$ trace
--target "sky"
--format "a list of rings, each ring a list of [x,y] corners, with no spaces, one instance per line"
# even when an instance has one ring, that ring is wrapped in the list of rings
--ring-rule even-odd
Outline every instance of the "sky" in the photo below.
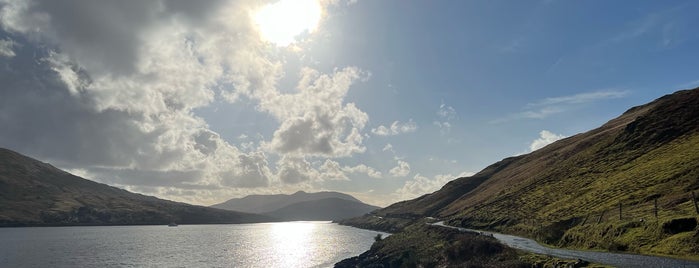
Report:
[[[558,0],[518,1],[300,0],[263,1],[181,0],[121,1],[81,0],[0,0],[0,146],[23,153],[85,178],[140,193],[206,206],[251,194],[333,191],[346,192],[368,203],[381,206],[433,192],[454,178],[471,175],[506,157],[528,153],[557,140],[596,128],[632,107],[673,92],[699,86],[699,1],[580,1]]]

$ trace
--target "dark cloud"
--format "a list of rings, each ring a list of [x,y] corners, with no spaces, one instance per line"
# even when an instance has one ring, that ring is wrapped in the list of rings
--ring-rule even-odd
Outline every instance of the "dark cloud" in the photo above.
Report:
[[[5,126],[0,133],[0,144],[23,151],[30,154],[82,165],[104,165],[125,166],[129,164],[131,158],[122,152],[135,151],[138,143],[146,143],[154,137],[138,130],[132,123],[127,113],[112,110],[97,112],[92,108],[89,100],[82,95],[72,96],[59,76],[44,59],[49,53],[29,43],[22,43],[19,49],[14,50],[17,55],[10,59],[0,59],[0,65],[6,72],[0,73],[0,84],[4,85],[0,93],[0,124]]]
[[[92,178],[101,182],[114,185],[125,185],[151,187],[174,187],[188,189],[212,189],[218,186],[208,185],[202,185],[196,184],[201,176],[203,172],[198,170],[182,171],[169,171],[165,172],[161,171],[129,169],[117,169],[91,168],[88,173]]]
[[[349,67],[326,74],[307,68],[303,68],[297,92],[286,94],[275,88],[283,72],[283,60],[271,55],[248,18],[250,12],[263,3],[256,1],[122,0],[72,0],[52,1],[0,0],[0,116],[0,147],[11,148],[103,182],[156,193],[181,195],[199,192],[203,198],[214,198],[212,191],[229,192],[257,188],[318,181],[326,177],[343,178],[339,164],[324,167],[325,177],[305,157],[345,157],[364,152],[362,131],[369,116],[351,103],[344,102],[351,83],[368,76],[357,68]],[[270,140],[240,145],[243,150],[223,139],[194,110],[214,104],[218,96],[235,106],[239,100],[258,103],[258,111],[270,114],[280,124]],[[272,171],[266,153],[272,153],[277,167]],[[356,172],[381,173],[360,167]]]
[[[199,22],[208,18],[212,12],[220,8],[227,1],[223,0],[207,0],[205,4],[200,1],[182,0],[167,0],[163,2],[165,13],[170,14],[174,14],[179,15],[185,17],[187,21],[195,24]]]
[[[109,64],[109,71],[115,74],[132,74],[139,55],[138,46],[144,35],[154,26],[151,22],[157,15],[159,8],[159,1],[138,1],[134,0],[120,1],[102,1],[63,0],[61,1],[31,1],[30,7],[26,12],[26,17],[35,17],[47,14],[49,27],[42,28],[44,37],[48,38],[48,42],[54,43],[68,54],[75,55],[78,63],[89,68],[97,68]]]

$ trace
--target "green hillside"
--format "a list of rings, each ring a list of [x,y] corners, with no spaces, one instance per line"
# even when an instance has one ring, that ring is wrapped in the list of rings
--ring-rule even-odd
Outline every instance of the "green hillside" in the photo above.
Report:
[[[137,194],[103,184],[84,179],[58,169],[50,165],[9,150],[0,148],[0,226],[44,226],[89,225],[166,224],[172,221],[183,224],[216,223],[240,223],[270,221],[274,219],[267,216],[216,209],[163,200],[154,197]]]
[[[376,222],[378,217],[398,219],[405,221],[430,216],[447,220],[451,225],[494,230],[527,236],[552,245],[577,248],[622,251],[689,257],[699,257],[699,232],[697,228],[697,210],[691,193],[699,188],[699,89],[676,92],[658,99],[648,104],[632,108],[617,118],[596,129],[561,140],[529,154],[505,159],[470,177],[456,179],[434,193],[412,200],[401,202],[375,212],[373,217],[349,220],[357,225],[386,224]]]

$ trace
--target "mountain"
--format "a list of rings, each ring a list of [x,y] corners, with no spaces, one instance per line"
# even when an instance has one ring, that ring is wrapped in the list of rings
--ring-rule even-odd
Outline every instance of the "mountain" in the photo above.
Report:
[[[339,220],[363,215],[380,208],[378,207],[355,201],[334,197],[321,199],[294,203],[264,214],[277,218],[290,221],[297,220]]]
[[[371,215],[346,221],[349,225],[389,229],[408,225],[411,220],[429,216],[446,220],[451,225],[494,230],[528,236],[549,244],[557,246],[699,257],[699,237],[695,191],[699,188],[699,89],[679,91],[662,97],[650,103],[632,108],[598,128],[560,140],[531,153],[507,158],[489,166],[473,176],[455,179],[437,191],[412,200],[400,202],[375,212]]]
[[[312,193],[307,193],[303,191],[299,191],[290,195],[281,194],[269,195],[251,195],[240,198],[234,198],[219,204],[212,205],[211,207],[230,210],[254,213],[268,213],[285,207],[294,204],[302,202],[313,201],[329,198],[336,198],[359,203],[363,203],[361,201],[349,195],[342,193],[329,191]]]
[[[237,212],[192,205],[159,199],[155,197],[142,195],[81,178],[44,163],[7,149],[0,148],[0,226],[56,226],[79,225],[102,225],[167,224],[172,221],[183,224],[220,223],[245,223],[270,221],[275,220],[268,216]]]

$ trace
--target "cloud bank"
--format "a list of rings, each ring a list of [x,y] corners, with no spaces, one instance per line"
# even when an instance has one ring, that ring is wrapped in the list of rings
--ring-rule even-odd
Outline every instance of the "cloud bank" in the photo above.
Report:
[[[7,126],[0,134],[0,144],[90,176],[95,179],[129,189],[194,203],[210,203],[244,191],[267,191],[295,185],[333,179],[348,179],[344,173],[356,173],[379,178],[381,173],[364,165],[349,168],[336,166],[331,160],[315,166],[310,159],[347,157],[365,151],[362,133],[370,116],[344,99],[353,84],[368,76],[356,67],[339,68],[328,74],[309,68],[302,68],[297,88],[290,90],[276,88],[283,74],[283,58],[271,52],[270,44],[261,40],[250,14],[261,6],[257,1],[47,1],[1,0],[0,5],[0,82],[4,87],[0,94],[0,124]],[[223,139],[195,110],[212,105],[216,100],[235,105],[244,102],[254,103],[258,111],[274,118],[278,126],[269,140],[238,145]]]

